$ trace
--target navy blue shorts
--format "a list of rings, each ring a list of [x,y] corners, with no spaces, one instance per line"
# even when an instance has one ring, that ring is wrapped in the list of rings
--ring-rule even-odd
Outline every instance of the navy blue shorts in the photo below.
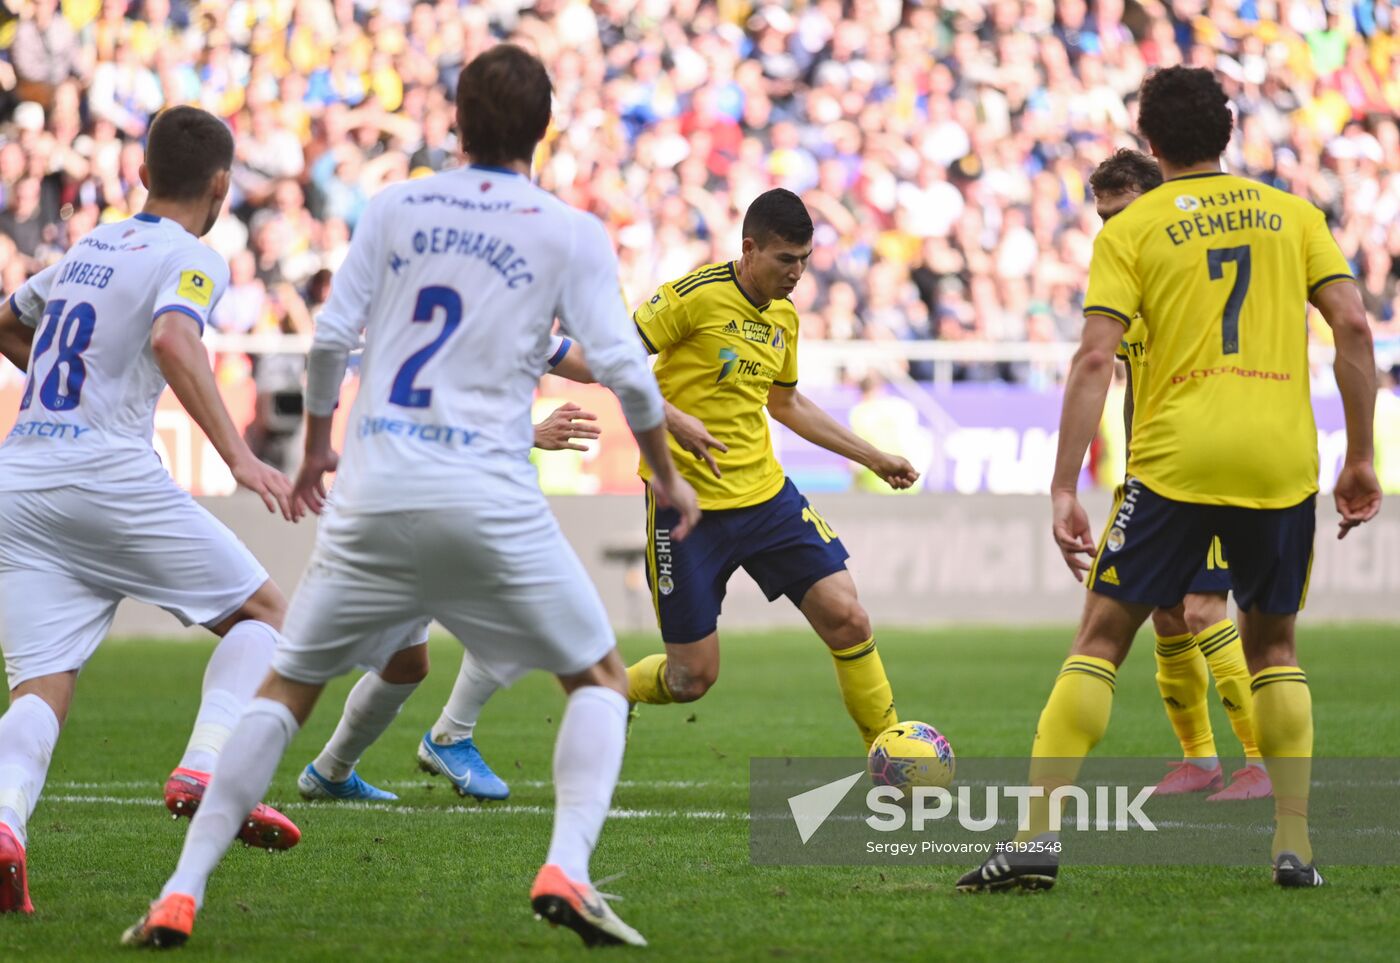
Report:
[[[1296,614],[1305,604],[1316,522],[1315,495],[1285,509],[1258,509],[1178,502],[1155,494],[1138,479],[1130,478],[1119,488],[1107,529],[1086,583],[1091,591],[1126,602],[1168,608],[1178,605],[1188,591],[1199,591],[1202,558],[1211,553],[1213,537],[1217,536],[1229,558],[1229,585],[1241,610],[1278,614]]]
[[[848,553],[832,529],[788,479],[780,492],[766,502],[745,508],[705,511],[698,525],[683,542],[675,542],[669,535],[679,518],[675,510],[658,508],[649,487],[647,491],[647,574],[663,642],[675,644],[695,643],[715,632],[729,579],[740,566],[755,580],[770,602],[785,595],[798,606],[809,588],[819,580],[844,569]]]
[[[1219,538],[1214,537],[1205,558],[1199,567],[1187,590],[1187,594],[1227,594],[1231,589],[1230,571],[1224,550]]]

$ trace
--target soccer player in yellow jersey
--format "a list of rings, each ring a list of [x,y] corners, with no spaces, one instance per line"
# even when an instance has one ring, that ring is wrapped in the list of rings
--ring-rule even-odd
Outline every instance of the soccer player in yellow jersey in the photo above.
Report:
[[[1341,536],[1377,514],[1382,497],[1373,467],[1372,426],[1376,387],[1371,335],[1357,286],[1320,210],[1284,192],[1220,171],[1233,124],[1227,97],[1212,72],[1175,66],[1155,73],[1142,85],[1138,124],[1167,180],[1109,221],[1096,240],[1086,299],[1084,331],[1067,380],[1052,493],[1054,536],[1069,565],[1088,576],[1085,606],[1078,633],[1039,720],[1032,750],[1030,783],[1046,791],[1075,782],[1084,758],[1106,731],[1116,674],[1137,629],[1155,607],[1178,605],[1216,534],[1229,554],[1233,587],[1241,613],[1259,745],[1274,786],[1276,827],[1272,847],[1273,880],[1286,888],[1319,886],[1306,825],[1313,729],[1310,694],[1295,654],[1295,615],[1304,603],[1316,521],[1318,451],[1310,395],[1305,316],[1309,300],[1331,326],[1336,346],[1335,374],[1346,416],[1348,450],[1334,490]],[[1097,552],[1076,488],[1084,454],[1102,416],[1116,350],[1133,316],[1141,314],[1150,346],[1138,397],[1127,477]],[[963,891],[1052,887],[1058,872],[1048,799],[1031,799],[1029,822],[1008,852],[996,855],[957,881]]]
[[[742,566],[772,601],[785,595],[798,607],[831,651],[842,698],[866,745],[896,721],[891,690],[865,613],[845,563],[848,555],[834,531],[787,478],[775,456],[764,411],[807,440],[869,468],[896,490],[910,487],[919,476],[906,459],[880,451],[831,418],[797,390],[798,315],[788,297],[803,274],[812,249],[813,226],[805,206],[795,194],[777,188],[758,197],[745,213],[740,259],[707,266],[665,285],[633,316],[647,350],[659,356],[654,371],[667,403],[672,453],[699,496],[703,518],[683,544],[672,540],[675,512],[659,507],[647,487],[648,575],[666,653],[644,658],[627,670],[631,701],[654,704],[696,701],[714,684],[719,672],[718,617],[729,578]]]
[[[1228,617],[1229,570],[1219,538],[1214,538],[1179,607],[1154,609],[1156,680],[1171,724],[1185,756],[1156,787],[1157,796],[1220,789],[1207,801],[1228,801],[1264,798],[1271,794],[1270,782],[1255,741],[1251,716],[1250,679],[1237,629]],[[1161,170],[1153,159],[1132,149],[1122,149],[1101,163],[1089,178],[1098,213],[1105,223],[1138,197],[1162,184]],[[1217,755],[1206,698],[1208,670],[1245,754],[1247,766],[1233,773],[1230,786],[1221,790],[1222,769]],[[1145,325],[1140,315],[1134,317],[1120,344],[1116,357],[1125,363],[1129,385],[1124,400],[1125,437],[1130,445],[1136,394],[1144,380],[1148,351]]]

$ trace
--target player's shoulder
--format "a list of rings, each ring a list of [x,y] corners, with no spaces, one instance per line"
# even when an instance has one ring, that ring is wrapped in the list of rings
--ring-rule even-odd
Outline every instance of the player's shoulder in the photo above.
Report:
[[[734,280],[734,271],[732,262],[728,261],[705,265],[680,278],[663,285],[662,290],[675,299],[690,304],[703,303],[721,293],[727,293]]]

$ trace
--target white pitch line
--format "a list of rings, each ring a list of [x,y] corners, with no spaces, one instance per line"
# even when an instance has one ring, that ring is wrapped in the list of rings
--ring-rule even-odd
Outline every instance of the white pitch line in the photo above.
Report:
[[[327,812],[338,810],[366,811],[408,815],[418,815],[439,813],[485,815],[553,815],[553,807],[516,805],[457,805],[441,807],[399,806],[387,803],[335,802],[280,802],[276,808],[288,811],[316,810]],[[679,819],[720,821],[749,819],[747,813],[699,810],[612,809],[608,818],[623,819]],[[159,807],[164,805],[160,799],[89,795],[55,795],[42,797],[48,801],[57,803]]]

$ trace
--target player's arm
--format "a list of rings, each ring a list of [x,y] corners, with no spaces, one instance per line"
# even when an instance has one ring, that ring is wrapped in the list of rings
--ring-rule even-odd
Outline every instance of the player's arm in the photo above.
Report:
[[[198,320],[179,308],[165,311],[157,316],[152,329],[151,344],[155,360],[174,393],[190,416],[204,432],[238,483],[259,494],[270,511],[280,511],[287,520],[295,520],[290,498],[291,484],[282,473],[260,461],[251,450],[234,424],[222,400],[201,334]]]
[[[794,387],[784,387],[775,383],[769,389],[767,407],[773,418],[810,442],[868,468],[897,490],[910,488],[920,475],[905,458],[881,451],[838,422]]]
[[[312,345],[307,358],[307,382],[304,400],[306,423],[303,458],[292,492],[297,505],[320,515],[327,495],[324,476],[336,470],[339,455],[332,446],[333,415],[339,399],[351,352],[361,346],[365,323],[376,289],[380,264],[377,222],[381,205],[371,201],[354,234],[344,262],[335,275],[328,300],[316,318]]]
[[[551,345],[551,354],[548,361],[550,373],[581,384],[590,384],[598,382],[585,361],[582,349],[571,339],[556,335]]]
[[[1059,429],[1059,441],[1051,491],[1054,509],[1053,534],[1067,564],[1079,580],[1088,571],[1095,546],[1087,516],[1077,498],[1078,481],[1086,453],[1100,423],[1112,378],[1115,353],[1125,330],[1119,319],[1102,314],[1090,313],[1086,317],[1080,345],[1074,357],[1067,377]]]
[[[33,327],[25,323],[13,306],[11,299],[6,299],[0,306],[0,353],[20,370],[25,371],[28,367],[31,347],[35,331]]]
[[[1126,387],[1124,399],[1124,409],[1123,413],[1125,433],[1125,447],[1130,448],[1131,444],[1132,429],[1134,412],[1133,378],[1132,365],[1125,361],[1124,365],[1126,374]]]
[[[1376,372],[1372,335],[1357,285],[1349,279],[1326,284],[1314,292],[1311,298],[1332,330],[1335,347],[1334,372],[1343,403],[1347,437],[1346,456],[1334,490],[1334,497],[1341,519],[1338,537],[1343,538],[1349,530],[1375,517],[1381,505],[1381,489],[1374,470],[1374,412],[1377,389]]]
[[[652,487],[659,501],[677,509],[681,517],[675,537],[684,537],[699,519],[697,495],[675,468],[668,448],[662,398],[641,345],[631,324],[617,283],[618,265],[605,230],[595,217],[577,215],[571,253],[557,311],[567,331],[581,343],[596,379],[616,394],[644,458],[652,470]]]
[[[60,266],[54,264],[31,277],[10,297],[0,304],[0,353],[23,372],[28,370],[31,348],[35,332]]]

